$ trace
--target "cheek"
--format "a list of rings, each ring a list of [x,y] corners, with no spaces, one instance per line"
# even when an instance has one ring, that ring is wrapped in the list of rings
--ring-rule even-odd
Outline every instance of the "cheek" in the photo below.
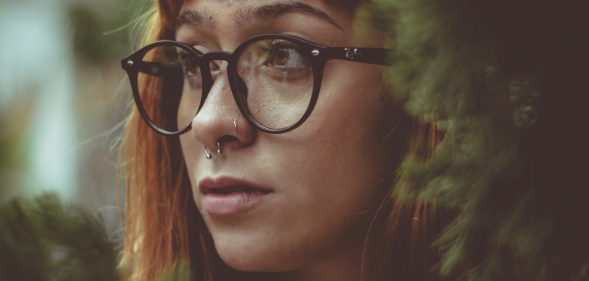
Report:
[[[354,83],[326,84],[321,93],[317,106],[308,121],[299,128],[279,138],[259,140],[266,149],[269,161],[274,164],[273,170],[276,184],[285,188],[286,192],[280,206],[273,214],[268,216],[258,235],[252,235],[248,238],[265,237],[255,245],[265,244],[264,248],[250,249],[252,253],[258,251],[263,256],[273,258],[258,262],[281,261],[273,265],[281,265],[293,267],[348,248],[361,245],[361,238],[387,184],[393,173],[386,164],[386,144],[384,136],[388,130],[382,119],[386,110],[390,108],[380,85],[379,72],[375,71],[361,82]],[[227,246],[226,250],[230,251],[231,246]]]
[[[204,147],[199,144],[194,137],[190,131],[180,136],[180,142],[183,156],[189,177],[192,187],[194,187],[196,180],[194,177],[196,176],[195,171],[198,171],[198,166],[200,162],[198,157],[204,157],[203,154]]]
[[[335,77],[327,77],[316,108],[312,115],[308,129],[312,132],[313,138],[308,140],[302,154],[308,159],[300,162],[303,167],[299,176],[302,180],[314,179],[307,192],[313,196],[309,201],[317,205],[327,226],[331,221],[342,224],[334,227],[350,227],[340,218],[344,218],[357,222],[363,217],[357,214],[370,215],[376,206],[392,180],[395,167],[390,164],[389,154],[391,142],[386,138],[391,129],[388,114],[393,108],[392,100],[386,92],[382,83],[380,70],[374,66],[355,65],[352,67],[347,67],[340,72],[333,71]]]
[[[395,106],[382,81],[380,68],[374,66],[351,63],[351,66],[331,70],[326,67],[326,73],[317,105],[310,118],[306,128],[312,136],[306,143],[315,150],[309,153],[316,159],[331,167],[334,172],[339,171],[345,177],[370,177],[382,173],[383,169],[388,168],[383,166],[387,157],[386,153],[389,149],[389,143],[387,137],[391,130],[391,118],[390,114]]]

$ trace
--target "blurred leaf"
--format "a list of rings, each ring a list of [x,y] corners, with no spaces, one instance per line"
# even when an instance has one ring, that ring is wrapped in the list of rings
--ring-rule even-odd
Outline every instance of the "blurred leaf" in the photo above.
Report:
[[[80,209],[64,207],[55,195],[47,194],[31,200],[16,199],[0,207],[0,280],[25,280],[29,281],[42,280],[117,280],[116,266],[117,256],[114,243],[109,240],[101,223],[93,216]]]
[[[149,1],[139,1],[121,2],[115,1],[105,2],[104,1],[97,3],[92,2],[78,3],[71,3],[68,7],[68,13],[73,35],[73,48],[77,57],[86,62],[92,64],[99,64],[111,61],[117,61],[127,54],[130,46],[129,39],[130,28],[121,28],[130,26],[135,20],[145,13],[149,5]]]

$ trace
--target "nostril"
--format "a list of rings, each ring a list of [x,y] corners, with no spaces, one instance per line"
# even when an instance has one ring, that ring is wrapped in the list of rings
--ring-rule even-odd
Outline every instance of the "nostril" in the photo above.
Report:
[[[227,135],[225,135],[218,139],[218,140],[221,144],[226,145],[239,141],[237,137],[235,136]]]
[[[217,140],[217,153],[220,154],[221,152],[222,151],[230,147],[236,147],[239,141],[237,137],[228,135],[224,135],[226,136],[223,136]]]

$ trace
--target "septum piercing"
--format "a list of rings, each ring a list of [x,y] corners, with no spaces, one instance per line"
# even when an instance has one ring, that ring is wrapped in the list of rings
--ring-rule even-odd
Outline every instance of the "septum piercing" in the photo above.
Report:
[[[222,153],[222,140],[220,140],[216,142],[217,146],[216,153],[219,157]],[[204,146],[205,154],[205,156],[207,160],[211,160],[212,158],[212,154],[208,151],[208,147],[206,146]],[[235,129],[236,131],[237,129],[237,123],[236,118],[233,118],[233,125]]]
[[[209,152],[207,146],[204,146],[205,154],[206,159],[209,160],[213,157],[212,156]]]
[[[204,146],[205,153],[205,157],[207,160],[211,160],[212,159],[212,155],[209,151],[207,146]],[[217,147],[216,154],[220,156],[222,152],[222,146],[221,141],[217,141]]]
[[[217,155],[219,155],[220,156],[222,152],[222,146],[221,141],[217,141],[217,151],[216,149]]]

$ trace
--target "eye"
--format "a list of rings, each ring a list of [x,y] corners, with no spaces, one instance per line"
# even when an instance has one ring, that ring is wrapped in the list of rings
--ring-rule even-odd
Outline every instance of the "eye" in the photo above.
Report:
[[[267,54],[264,66],[277,68],[275,69],[286,72],[295,71],[300,71],[310,67],[310,60],[308,55],[304,54],[296,44],[283,40],[274,40],[267,47]]]

